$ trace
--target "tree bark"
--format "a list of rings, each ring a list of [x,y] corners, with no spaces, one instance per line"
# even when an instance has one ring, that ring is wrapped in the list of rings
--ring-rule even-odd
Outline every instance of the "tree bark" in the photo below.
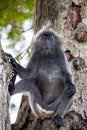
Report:
[[[63,43],[63,50],[66,51],[68,50],[69,52],[73,57],[72,61],[69,62],[71,67],[72,73],[74,77],[73,79],[75,83],[77,91],[77,92],[74,98],[74,102],[72,106],[71,111],[67,114],[65,115],[64,120],[64,126],[59,129],[62,130],[87,130],[87,79],[87,56],[86,52],[87,48],[87,21],[87,1],[85,0],[59,0],[61,1],[55,0],[36,0],[35,16],[34,23],[34,30],[35,34],[40,28],[41,30],[42,26],[48,24],[46,23],[50,23],[51,27],[56,31]],[[18,118],[16,122],[12,127],[12,130],[32,130],[32,128],[35,122],[35,120],[33,116],[31,116],[30,108],[27,105],[28,102],[27,99],[22,99],[23,103],[20,108]],[[58,130],[58,128],[55,128],[55,127],[52,120],[50,119],[46,119],[43,121],[38,121],[38,125],[35,126],[35,130]],[[24,106],[22,105],[25,104]],[[26,111],[25,109],[26,107]],[[24,116],[25,114],[25,118]],[[23,117],[23,121],[22,119]]]
[[[11,130],[10,124],[9,111],[9,102],[10,98],[8,92],[8,84],[11,78],[12,77],[11,72],[10,66],[5,57],[3,51],[1,47],[1,43],[0,46],[0,130]]]

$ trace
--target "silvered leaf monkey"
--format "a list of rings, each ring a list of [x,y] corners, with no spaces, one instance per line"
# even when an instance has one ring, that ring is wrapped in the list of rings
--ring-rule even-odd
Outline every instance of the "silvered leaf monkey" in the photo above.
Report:
[[[12,79],[15,80],[15,76],[18,74],[21,78],[22,80],[18,82],[18,83],[14,85],[14,90],[13,87],[14,81],[10,85],[10,86],[9,90],[11,95],[15,94],[16,93],[26,93],[29,97],[29,103],[32,111],[35,117],[40,119],[51,118],[54,120],[56,126],[61,127],[63,124],[63,116],[67,110],[76,91],[76,88],[72,81],[72,78],[68,68],[68,64],[64,54],[61,48],[61,42],[59,39],[59,38],[55,32],[51,29],[45,28],[46,29],[42,29],[36,36],[33,41],[32,53],[31,58],[26,68],[24,68],[19,64],[15,61],[15,60],[10,54],[6,54],[9,58],[14,70],[15,74],[14,78]]]

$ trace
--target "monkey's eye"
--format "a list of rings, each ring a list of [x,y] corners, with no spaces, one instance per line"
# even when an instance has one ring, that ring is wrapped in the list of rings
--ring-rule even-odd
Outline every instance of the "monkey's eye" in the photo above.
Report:
[[[49,34],[45,34],[39,37],[39,41],[45,41],[47,38],[49,41],[53,41],[54,39],[54,38],[51,34],[47,35]]]
[[[45,39],[44,36],[40,36],[39,39],[39,41],[43,41]]]
[[[52,35],[50,35],[49,38],[50,41],[54,41],[54,36]]]

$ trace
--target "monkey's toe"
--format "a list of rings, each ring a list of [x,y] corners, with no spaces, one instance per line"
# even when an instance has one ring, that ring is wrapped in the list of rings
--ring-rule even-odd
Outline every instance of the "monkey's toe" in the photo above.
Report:
[[[43,112],[39,114],[39,118],[42,120],[43,120],[48,116]]]
[[[55,127],[58,127],[59,128],[63,126],[64,124],[63,118],[59,116],[55,116],[54,119]]]
[[[53,111],[48,110],[50,111],[46,111],[44,108],[43,110],[40,114],[40,116],[39,114],[40,119],[44,120],[46,118],[52,116],[52,114],[55,112]]]

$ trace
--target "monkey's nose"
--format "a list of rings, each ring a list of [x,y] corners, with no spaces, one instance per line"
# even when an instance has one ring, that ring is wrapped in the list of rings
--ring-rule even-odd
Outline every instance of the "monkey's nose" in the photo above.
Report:
[[[46,39],[46,45],[49,46],[51,45],[51,41],[48,39]]]

